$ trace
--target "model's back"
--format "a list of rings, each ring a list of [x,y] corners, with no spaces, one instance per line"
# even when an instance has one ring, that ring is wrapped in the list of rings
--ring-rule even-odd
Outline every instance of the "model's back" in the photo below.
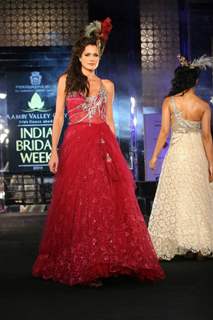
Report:
[[[207,102],[206,102],[199,97],[190,90],[188,92],[183,95],[178,94],[173,97],[176,106],[178,111],[180,111],[183,119],[191,121],[202,121],[203,116],[208,106]]]
[[[160,259],[170,260],[177,255],[196,255],[199,260],[203,256],[208,256],[213,254],[213,191],[209,181],[213,180],[213,149],[210,126],[211,121],[211,111],[209,105],[195,94],[195,87],[198,81],[200,68],[206,68],[206,63],[212,60],[213,67],[213,58],[198,59],[193,63],[188,62],[182,56],[180,61],[181,65],[175,70],[175,74],[172,83],[172,87],[165,100],[162,107],[162,124],[156,145],[150,163],[150,168],[154,169],[156,164],[157,158],[166,141],[171,125],[172,127],[172,133],[170,141],[170,146],[164,159],[156,193],[149,222],[149,230],[154,247]]]

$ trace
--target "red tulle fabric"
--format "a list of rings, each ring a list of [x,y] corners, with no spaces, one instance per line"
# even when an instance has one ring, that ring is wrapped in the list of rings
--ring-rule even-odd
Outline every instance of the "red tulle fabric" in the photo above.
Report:
[[[33,267],[33,276],[56,281],[69,285],[86,284],[96,279],[110,277],[116,275],[124,275],[135,276],[142,280],[148,279],[155,280],[164,278],[164,273],[160,266],[154,250],[142,215],[140,211],[134,191],[134,182],[115,137],[103,118],[100,123],[86,122],[71,124],[66,131],[60,153],[59,167],[53,189],[52,200],[49,209],[38,256]],[[68,102],[68,111],[76,106],[76,100],[80,97],[69,97]],[[102,108],[105,104],[105,97],[103,97]],[[95,98],[101,99],[101,94]]]

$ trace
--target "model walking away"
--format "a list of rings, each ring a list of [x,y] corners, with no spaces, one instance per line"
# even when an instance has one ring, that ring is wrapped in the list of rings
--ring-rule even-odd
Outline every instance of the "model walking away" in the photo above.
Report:
[[[172,81],[172,88],[170,92],[163,102],[162,111],[162,125],[149,167],[154,170],[156,164],[157,158],[166,141],[167,136],[172,126],[172,133],[168,152],[164,160],[160,177],[149,222],[149,231],[156,251],[159,258],[167,260],[171,260],[176,255],[190,255],[194,253],[199,257],[212,255],[213,249],[213,189],[210,183],[213,178],[213,152],[211,130],[210,125],[211,121],[211,112],[209,104],[196,95],[195,88],[201,70],[213,66],[213,58],[204,56],[190,63],[183,57],[179,55],[180,65],[175,71],[174,79]]]

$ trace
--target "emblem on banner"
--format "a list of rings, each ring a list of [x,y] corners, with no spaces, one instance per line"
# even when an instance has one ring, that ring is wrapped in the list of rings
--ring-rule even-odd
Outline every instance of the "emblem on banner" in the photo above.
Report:
[[[36,112],[34,111],[41,112],[48,112],[52,110],[50,109],[46,109],[44,105],[45,104],[44,100],[43,102],[40,96],[36,91],[31,98],[30,102],[29,100],[28,103],[28,109],[26,110],[22,110],[25,112]]]
[[[32,86],[37,86],[41,84],[42,76],[41,77],[40,72],[36,71],[32,72],[31,71],[30,81]]]

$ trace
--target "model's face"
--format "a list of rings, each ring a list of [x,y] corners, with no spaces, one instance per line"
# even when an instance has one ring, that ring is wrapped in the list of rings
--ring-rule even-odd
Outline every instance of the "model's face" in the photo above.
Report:
[[[98,66],[100,60],[100,56],[99,51],[96,45],[87,45],[84,50],[79,60],[80,60],[81,64],[83,69],[85,69],[89,71],[95,71]]]

